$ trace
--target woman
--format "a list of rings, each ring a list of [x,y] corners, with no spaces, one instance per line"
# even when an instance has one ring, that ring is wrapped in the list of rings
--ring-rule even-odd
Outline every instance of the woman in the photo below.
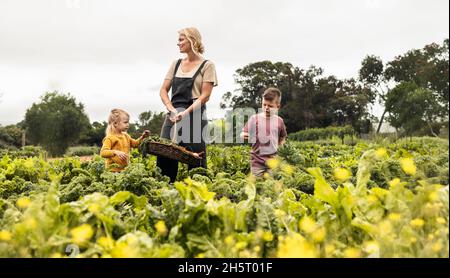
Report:
[[[217,85],[217,76],[213,62],[204,59],[201,55],[204,51],[204,47],[201,41],[201,36],[198,30],[193,27],[179,30],[178,45],[180,52],[186,54],[185,58],[176,60],[172,63],[167,73],[160,91],[161,100],[168,110],[161,132],[161,138],[170,139],[193,152],[202,154],[202,158],[197,165],[189,165],[189,169],[197,167],[202,167],[206,168],[206,145],[202,133],[207,124],[206,111],[206,104],[210,97],[213,87]],[[176,178],[178,170],[178,161],[162,157],[157,157],[157,166],[161,168],[162,174],[170,177],[170,182],[174,182]],[[168,93],[172,89],[171,98],[169,98]]]

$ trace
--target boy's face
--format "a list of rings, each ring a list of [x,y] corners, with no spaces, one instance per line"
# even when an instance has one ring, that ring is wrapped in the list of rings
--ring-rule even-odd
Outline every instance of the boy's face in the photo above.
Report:
[[[278,103],[278,99],[274,99],[270,101],[263,98],[262,104],[262,108],[267,117],[274,113],[280,108],[280,104]]]

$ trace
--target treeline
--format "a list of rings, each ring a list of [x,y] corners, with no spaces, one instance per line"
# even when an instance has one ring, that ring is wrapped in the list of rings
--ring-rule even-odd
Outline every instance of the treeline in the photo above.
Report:
[[[105,136],[105,131],[107,126],[107,122],[94,122],[91,124],[87,115],[84,110],[84,104],[75,102],[77,101],[72,95],[60,93],[55,91],[44,94],[41,98],[40,102],[34,103],[26,112],[24,120],[15,125],[0,127],[0,148],[16,148],[25,144],[40,145],[53,156],[59,156],[64,154],[70,146],[78,145],[101,146],[102,140]],[[164,113],[154,113],[149,111],[139,114],[139,122],[130,123],[129,133],[134,137],[138,137],[146,128],[154,134],[159,134],[164,118]]]
[[[374,123],[378,123],[376,132],[380,131],[381,125],[386,121],[395,128],[400,136],[423,135],[438,135],[443,127],[448,130],[449,82],[449,40],[447,39],[441,44],[432,43],[420,49],[414,49],[396,57],[392,61],[384,62],[376,55],[368,55],[362,60],[358,76],[350,79],[339,79],[334,76],[324,76],[323,69],[313,66],[307,69],[301,69],[289,63],[264,61],[249,64],[237,70],[234,76],[238,88],[233,92],[227,92],[223,96],[220,108],[260,108],[262,91],[273,85],[283,91],[281,115],[284,119],[288,132],[302,139],[336,132],[331,129],[326,129],[325,133],[319,128],[347,126],[360,135],[371,132]],[[42,96],[40,102],[34,104],[27,110],[24,120],[15,125],[0,127],[0,148],[8,148],[20,147],[23,143],[43,146],[52,155],[63,155],[68,147],[79,144],[99,146],[105,134],[106,122],[90,122],[82,104],[77,102],[73,96],[56,92],[48,92]],[[140,114],[138,122],[130,124],[129,133],[136,137],[145,129],[149,129],[153,134],[159,134],[164,118],[164,113],[155,113],[148,111]],[[370,107],[377,102],[385,108],[380,120],[370,114]]]
[[[386,119],[401,135],[426,135],[437,135],[441,126],[448,126],[449,78],[449,42],[447,38],[442,44],[431,43],[420,49],[413,49],[385,63],[376,55],[368,55],[362,61],[358,77],[347,79],[339,79],[334,76],[325,76],[322,69],[314,66],[307,69],[301,69],[289,63],[263,61],[250,64],[236,71],[234,78],[239,87],[233,92],[227,92],[223,97],[221,108],[234,108],[251,107],[256,109],[260,107],[262,92],[271,85],[280,88],[283,93],[281,115],[284,119],[289,133],[314,128],[350,125],[359,133],[369,133],[374,122],[378,122],[377,132],[379,132],[382,124]],[[379,103],[386,109],[380,119],[376,119],[369,111],[370,106]]]

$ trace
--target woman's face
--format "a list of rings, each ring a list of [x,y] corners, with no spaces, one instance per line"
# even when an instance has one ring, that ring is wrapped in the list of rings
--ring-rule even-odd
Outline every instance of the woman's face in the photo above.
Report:
[[[179,34],[178,42],[177,44],[179,48],[181,53],[188,53],[191,49],[191,45],[189,41],[186,37],[186,36],[181,34],[180,36]]]

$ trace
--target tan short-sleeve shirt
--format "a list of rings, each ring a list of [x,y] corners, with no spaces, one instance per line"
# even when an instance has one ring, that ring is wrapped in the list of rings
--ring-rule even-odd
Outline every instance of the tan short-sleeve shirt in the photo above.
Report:
[[[193,88],[192,93],[192,98],[194,99],[198,98],[201,94],[202,83],[209,82],[213,83],[213,87],[218,85],[216,71],[214,63],[208,60],[205,64],[200,73],[195,79]],[[191,71],[187,72],[182,71],[181,63],[177,70],[176,77],[185,78],[192,78],[200,66],[201,62],[198,66],[194,67]],[[171,80],[173,79],[175,67],[178,60],[175,60],[171,65],[166,75],[165,80]]]

